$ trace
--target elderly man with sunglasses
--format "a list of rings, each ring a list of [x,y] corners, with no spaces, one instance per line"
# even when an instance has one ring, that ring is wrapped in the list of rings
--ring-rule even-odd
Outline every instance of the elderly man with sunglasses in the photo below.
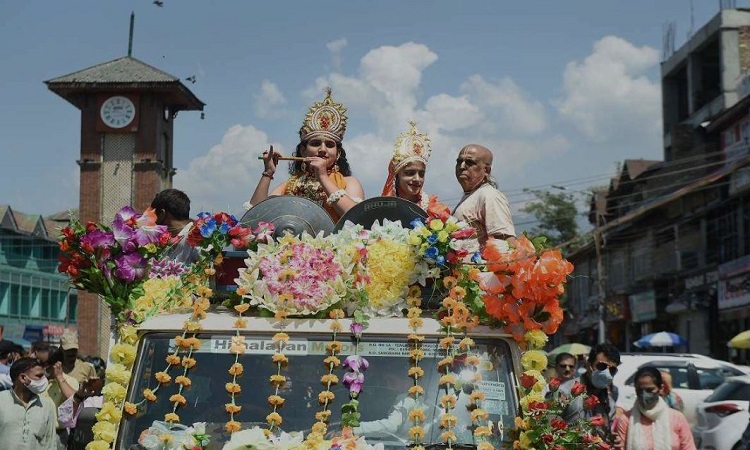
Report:
[[[587,395],[597,397],[598,402],[592,409],[585,408],[583,400],[579,397],[568,404],[560,416],[568,423],[574,423],[580,419],[587,420],[600,414],[606,423],[597,429],[598,434],[608,443],[617,445],[615,438],[611,430],[611,426],[616,414],[617,389],[612,382],[614,376],[617,372],[617,367],[620,363],[620,354],[618,349],[610,344],[597,344],[591,349],[586,366],[586,372],[561,384],[555,395],[562,395],[570,397],[573,386],[577,383],[585,384]]]

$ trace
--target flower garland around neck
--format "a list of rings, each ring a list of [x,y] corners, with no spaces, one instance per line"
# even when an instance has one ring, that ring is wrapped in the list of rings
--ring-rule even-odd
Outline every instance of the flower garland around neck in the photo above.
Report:
[[[424,376],[424,371],[420,364],[425,355],[423,348],[424,336],[419,332],[424,324],[422,317],[421,300],[421,288],[417,285],[413,285],[409,290],[407,298],[409,325],[411,332],[408,336],[408,341],[410,348],[410,356],[411,366],[408,371],[408,376],[413,379],[413,385],[409,388],[408,393],[414,400],[414,406],[408,413],[408,417],[412,424],[409,430],[409,435],[413,443],[411,450],[424,450],[422,443],[425,435],[424,422],[426,418],[425,412],[420,406],[420,397],[424,395],[424,389],[420,384],[420,378]]]
[[[226,383],[225,387],[230,397],[230,403],[225,403],[225,409],[229,416],[229,420],[225,425],[225,429],[230,435],[240,430],[241,426],[240,422],[235,420],[235,415],[241,411],[242,406],[237,404],[236,397],[241,391],[241,387],[237,380],[244,372],[244,367],[239,361],[240,355],[244,354],[246,350],[245,337],[241,334],[241,330],[247,327],[247,319],[242,315],[248,310],[250,305],[243,301],[234,307],[238,315],[234,323],[235,334],[232,338],[232,342],[230,346],[230,351],[234,356],[234,360],[228,371],[229,375],[232,377],[230,382]],[[238,288],[237,293],[241,299],[245,292],[243,288]]]

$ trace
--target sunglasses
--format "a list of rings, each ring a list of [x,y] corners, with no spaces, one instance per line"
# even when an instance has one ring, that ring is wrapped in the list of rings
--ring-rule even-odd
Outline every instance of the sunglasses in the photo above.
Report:
[[[575,365],[559,364],[558,367],[566,369],[564,368],[567,368],[571,369],[575,368]]]
[[[604,362],[598,362],[593,366],[599,371],[603,371],[607,369],[609,369],[610,374],[613,376],[618,372],[618,368],[615,366],[611,366]]]
[[[328,140],[324,141],[319,139],[315,139],[310,141],[309,140],[309,145],[313,147],[318,147],[322,144],[324,143],[327,148],[335,148],[336,146],[336,142],[334,141]]]

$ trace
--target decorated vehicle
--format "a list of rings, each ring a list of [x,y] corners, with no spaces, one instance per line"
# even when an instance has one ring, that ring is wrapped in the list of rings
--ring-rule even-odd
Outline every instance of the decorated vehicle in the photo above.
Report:
[[[238,219],[227,213],[200,213],[183,243],[155,224],[152,210],[141,215],[125,207],[110,226],[72,221],[60,243],[64,261],[61,267],[78,287],[98,294],[111,306],[116,322],[101,409],[92,428],[94,439],[85,449],[255,449],[478,448],[531,448],[559,444],[561,448],[607,448],[586,423],[561,425],[559,415],[563,402],[544,400],[542,371],[548,362],[541,349],[563,320],[559,300],[572,267],[558,252],[522,235],[511,243],[491,240],[481,254],[471,227],[446,213],[429,216],[410,207],[417,214],[403,220],[370,220],[373,208],[392,209],[393,199],[358,206],[370,216],[366,224],[350,222],[321,230],[312,221],[295,219],[257,204],[263,216]],[[186,243],[197,249],[197,262],[188,264],[168,258],[170,246]]]

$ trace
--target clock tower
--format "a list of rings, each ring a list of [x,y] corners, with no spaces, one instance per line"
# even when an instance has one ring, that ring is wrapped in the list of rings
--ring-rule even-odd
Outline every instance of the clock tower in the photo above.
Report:
[[[173,154],[173,122],[180,111],[203,110],[204,105],[178,78],[134,58],[127,56],[46,81],[48,88],[81,111],[80,157],[77,161],[80,171],[79,220],[84,221],[99,221],[110,223],[121,206],[131,205],[138,211],[144,211],[158,192],[172,186],[172,179],[175,172]],[[92,355],[106,355],[110,323],[109,308],[93,295],[81,292],[79,296],[78,319],[81,353]]]

